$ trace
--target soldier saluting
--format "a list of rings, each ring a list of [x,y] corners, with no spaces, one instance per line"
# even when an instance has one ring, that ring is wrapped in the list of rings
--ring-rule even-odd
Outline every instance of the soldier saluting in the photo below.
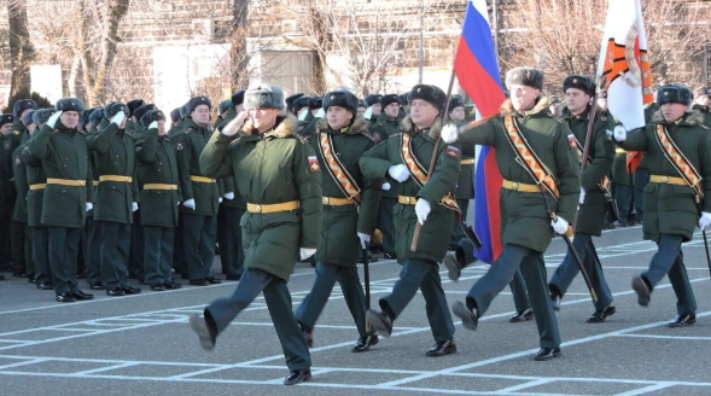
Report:
[[[93,295],[84,293],[79,289],[76,277],[77,257],[81,235],[86,219],[86,212],[92,208],[93,190],[87,187],[91,182],[91,170],[89,158],[89,150],[85,135],[78,131],[80,113],[85,109],[80,99],[66,98],[59,101],[56,106],[58,110],[29,142],[30,153],[42,161],[42,165],[47,177],[42,209],[41,223],[48,227],[49,249],[49,262],[57,301],[66,303],[81,300],[93,299]]]
[[[366,182],[358,165],[359,158],[374,145],[373,139],[368,133],[365,120],[357,116],[358,98],[346,90],[336,90],[325,94],[322,105],[327,117],[318,122],[316,131],[309,140],[317,153],[318,165],[322,172],[323,205],[321,234],[319,248],[316,254],[316,277],[312,289],[295,313],[310,347],[313,341],[312,331],[329,298],[334,285],[338,281],[357,327],[360,337],[353,348],[352,352],[363,352],[379,342],[377,335],[367,330],[365,322],[365,298],[356,267],[360,247],[365,248],[374,230],[381,185]]]
[[[638,304],[648,306],[654,288],[664,276],[668,275],[677,298],[678,317],[668,325],[674,327],[685,327],[695,323],[696,302],[683,261],[682,244],[691,240],[697,223],[703,231],[711,224],[711,199],[703,199],[711,193],[711,155],[708,138],[709,130],[703,123],[703,113],[688,110],[691,100],[691,91],[683,85],[671,84],[659,88],[656,101],[662,107],[651,118],[646,126],[628,133],[620,126],[615,128],[614,137],[625,150],[644,152],[646,163],[650,172],[650,182],[645,189],[645,217],[643,225],[644,239],[654,241],[659,246],[647,271],[633,278],[632,287],[638,295]]]
[[[543,72],[532,68],[514,68],[507,73],[506,84],[512,96],[502,106],[500,115],[473,129],[463,132],[460,138],[463,144],[477,144],[493,146],[496,151],[496,161],[504,180],[501,195],[501,221],[503,249],[499,257],[486,274],[476,282],[467,295],[466,303],[458,302],[453,305],[453,312],[462,319],[464,327],[475,331],[479,319],[487,310],[493,299],[510,281],[519,267],[524,278],[540,336],[540,349],[534,360],[548,360],[560,355],[560,338],[557,323],[548,291],[546,271],[543,256],[555,233],[562,235],[568,231],[568,220],[574,217],[580,190],[577,150],[568,142],[574,137],[567,125],[552,117],[547,98],[540,95],[544,82]],[[442,136],[445,142],[456,141],[459,129],[453,125],[447,125]],[[541,194],[541,189],[554,198],[550,199]]]
[[[455,329],[448,309],[437,263],[443,259],[446,253],[455,218],[453,211],[459,210],[452,196],[455,189],[460,166],[460,151],[458,145],[440,145],[438,152],[434,152],[435,142],[441,132],[444,107],[448,97],[440,88],[430,85],[416,85],[410,93],[411,112],[401,123],[399,134],[394,135],[364,154],[359,163],[363,173],[367,178],[382,182],[385,177],[390,184],[398,183],[399,200],[395,207],[395,247],[398,262],[405,265],[390,295],[379,300],[381,311],[368,310],[367,317],[380,334],[387,336],[391,334],[394,322],[415,295],[418,289],[422,291],[426,304],[427,315],[436,344],[426,352],[426,356],[437,357],[455,353],[456,345],[453,337]],[[410,251],[417,222],[422,225],[420,239],[415,252]],[[433,155],[438,156],[434,173],[429,176],[427,167]]]
[[[313,149],[296,138],[296,119],[291,115],[283,115],[283,91],[277,86],[260,85],[245,92],[244,106],[247,111],[241,113],[220,132],[214,132],[200,157],[200,169],[206,177],[216,178],[236,175],[237,190],[247,201],[247,212],[241,220],[245,252],[245,270],[236,289],[230,297],[214,301],[204,310],[204,321],[196,315],[190,318],[191,327],[199,335],[203,349],[213,350],[218,335],[263,291],[264,296],[282,346],[291,373],[285,380],[285,385],[297,384],[311,378],[311,362],[308,347],[293,313],[287,282],[294,269],[297,257],[305,258],[314,254],[318,246],[321,224],[321,176],[319,164]]]
[[[598,299],[595,305],[595,312],[588,318],[587,323],[602,322],[616,312],[613,302],[612,294],[605,280],[601,265],[591,236],[601,236],[607,213],[606,194],[609,188],[609,174],[615,154],[615,145],[612,139],[611,124],[601,111],[597,112],[591,132],[588,165],[581,175],[580,205],[573,244],[589,275]],[[590,102],[595,90],[595,83],[587,77],[579,75],[571,75],[564,80],[563,87],[566,101],[557,108],[558,115],[566,121],[574,135],[570,140],[570,144],[576,148],[582,161],[590,114]],[[560,301],[575,277],[580,272],[570,250],[548,284],[554,309],[560,310]]]

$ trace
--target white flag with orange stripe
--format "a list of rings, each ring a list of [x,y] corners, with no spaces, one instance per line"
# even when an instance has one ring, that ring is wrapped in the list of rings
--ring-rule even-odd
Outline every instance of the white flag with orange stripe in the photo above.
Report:
[[[608,110],[615,119],[624,125],[627,130],[643,127],[645,123],[644,114],[644,105],[653,101],[653,94],[651,86],[652,80],[647,49],[647,44],[642,15],[640,0],[610,0],[602,42],[597,75],[605,78],[606,85]],[[628,168],[631,172],[635,170],[641,159],[641,153],[628,153]]]

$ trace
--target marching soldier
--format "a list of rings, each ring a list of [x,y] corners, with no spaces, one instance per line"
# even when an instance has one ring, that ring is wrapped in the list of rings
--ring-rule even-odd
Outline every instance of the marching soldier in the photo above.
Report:
[[[619,212],[618,226],[623,227],[635,226],[634,211],[634,196],[633,175],[628,173],[626,164],[627,158],[627,154],[624,149],[617,147],[616,153],[612,168],[612,174],[615,191],[615,198]]]
[[[365,298],[356,267],[358,257],[367,244],[374,230],[380,189],[380,184],[366,183],[357,164],[360,157],[373,146],[373,138],[366,129],[366,122],[357,116],[358,98],[347,90],[335,90],[326,94],[323,102],[326,118],[317,124],[317,132],[309,138],[319,160],[318,166],[322,171],[323,210],[320,242],[316,257],[317,264],[315,281],[311,291],[298,308],[296,316],[310,348],[313,342],[313,329],[328,300],[335,283],[339,283],[359,333],[359,338],[353,347],[352,352],[363,352],[379,342],[377,335],[365,328]]]
[[[703,115],[704,119],[704,125],[711,128],[711,111],[708,106],[711,105],[711,90],[705,87],[699,87],[694,92],[694,102],[691,108],[693,110],[698,111]]]
[[[645,220],[643,224],[644,239],[657,242],[658,248],[647,271],[633,278],[632,287],[638,296],[638,303],[644,307],[649,304],[652,291],[664,276],[668,275],[677,298],[677,319],[669,324],[670,327],[685,327],[695,323],[696,302],[683,260],[682,244],[691,241],[697,223],[703,231],[711,222],[711,200],[702,198],[711,195],[711,155],[708,138],[709,130],[703,123],[703,115],[696,111],[689,111],[691,91],[683,85],[671,84],[659,88],[656,101],[661,107],[645,127],[629,132],[620,126],[615,128],[614,139],[626,150],[644,152],[650,172],[650,184],[645,190]]]
[[[205,286],[222,282],[212,274],[211,269],[215,254],[217,226],[216,218],[220,197],[217,181],[213,178],[208,177],[201,172],[199,165],[199,158],[209,139],[212,131],[209,125],[210,121],[211,101],[206,97],[195,97],[188,102],[186,110],[187,115],[182,131],[170,139],[175,143],[183,202],[180,208],[183,218],[182,239],[190,284],[196,286]]]
[[[48,227],[50,271],[57,301],[65,303],[81,300],[93,299],[93,295],[82,292],[79,288],[76,276],[77,256],[82,229],[85,224],[86,212],[92,208],[93,191],[87,187],[91,181],[91,168],[89,158],[89,150],[85,135],[77,130],[80,114],[85,109],[80,99],[66,98],[59,101],[56,105],[58,112],[52,115],[42,129],[30,140],[29,147],[30,154],[40,159],[47,178],[47,182],[43,199],[41,223]]]
[[[390,336],[395,321],[419,289],[425,298],[427,315],[436,344],[426,352],[426,356],[437,357],[455,353],[456,345],[453,337],[455,329],[449,312],[439,273],[438,262],[444,258],[455,218],[452,212],[458,210],[452,195],[455,189],[460,166],[460,150],[458,145],[441,145],[438,152],[434,152],[434,145],[441,132],[444,106],[448,96],[439,88],[431,85],[416,85],[410,93],[411,113],[401,123],[400,134],[394,135],[364,154],[359,163],[363,174],[366,178],[381,182],[386,178],[390,184],[399,183],[398,203],[395,207],[395,247],[398,263],[405,265],[390,295],[379,300],[381,311],[369,310],[366,317],[381,335]],[[417,222],[422,226],[416,252],[410,251]],[[433,155],[438,157],[434,174],[428,175],[428,165]]]
[[[32,260],[34,264],[35,283],[38,290],[53,290],[52,279],[49,262],[49,240],[48,227],[41,223],[43,208],[44,193],[47,183],[47,177],[40,159],[32,154],[29,147],[30,142],[28,141],[21,153],[25,167],[29,191],[27,195],[27,222],[32,234]],[[31,136],[35,136],[54,113],[54,109],[42,109],[32,112],[32,127],[28,127],[28,131]]]
[[[601,111],[595,116],[591,134],[588,159],[583,159],[583,155],[591,112],[591,99],[596,89],[594,81],[587,77],[579,75],[570,75],[564,80],[563,87],[566,101],[557,107],[558,114],[568,125],[574,136],[569,138],[570,144],[576,148],[581,161],[588,160],[588,165],[581,175],[581,188],[579,202],[580,206],[574,232],[573,246],[584,265],[598,299],[595,303],[595,311],[587,320],[588,324],[603,322],[617,311],[613,303],[613,296],[605,280],[601,264],[592,240],[593,236],[600,237],[607,217],[607,204],[605,195],[609,187],[608,175],[614,158],[615,145],[612,139],[611,124]],[[560,310],[561,300],[575,277],[580,271],[570,251],[549,281],[549,286],[554,309]]]
[[[461,210],[463,219],[467,219],[468,208],[471,201],[474,197],[474,174],[475,152],[474,147],[463,147],[462,151],[461,168],[457,182],[456,197],[457,203]],[[450,99],[448,119],[460,126],[464,123],[466,116],[463,101],[459,98],[454,97]],[[459,241],[466,237],[459,224],[455,224],[450,242],[450,249],[454,250],[458,245]]]
[[[201,155],[200,164],[204,174],[210,177],[220,177],[236,174],[238,191],[248,201],[248,212],[242,219],[246,269],[234,293],[228,298],[216,300],[205,309],[203,321],[196,314],[190,318],[191,327],[198,334],[202,347],[208,350],[214,349],[216,338],[259,294],[263,292],[291,373],[285,380],[285,385],[297,384],[311,379],[311,363],[308,348],[291,308],[291,297],[286,284],[294,269],[296,256],[303,258],[313,255],[318,245],[321,222],[321,177],[319,164],[313,149],[296,138],[296,120],[292,115],[283,116],[279,114],[283,108],[283,95],[281,89],[275,86],[261,85],[246,91],[244,104],[247,111],[241,113],[220,132],[214,133]]]
[[[395,252],[394,240],[393,211],[398,199],[398,183],[386,183],[383,183],[383,190],[380,202],[378,216],[378,228],[382,234],[382,247],[385,259],[396,259],[397,255]],[[369,129],[378,141],[386,141],[389,137],[399,133],[399,127],[402,120],[399,116],[400,107],[397,95],[391,94],[382,96],[379,104],[382,110],[373,123],[371,123]]]
[[[120,102],[114,102],[104,107],[104,117],[97,132],[89,137],[89,145],[93,153],[96,167],[94,175],[99,181],[96,198],[97,206],[94,210],[93,217],[100,227],[100,267],[102,282],[108,296],[120,296],[140,293],[141,289],[130,286],[128,264],[133,213],[138,209],[138,194],[134,178],[134,142],[125,129],[127,121],[128,106]]]
[[[179,179],[175,149],[166,134],[166,118],[160,110],[151,110],[142,116],[139,122],[146,131],[137,141],[135,149],[137,162],[137,174],[140,192],[141,212],[140,220],[143,228],[145,251],[144,263],[145,267],[145,282],[154,292],[180,288],[182,284],[174,283],[171,271],[173,256],[174,234],[178,219],[178,205],[181,200],[179,188]]]
[[[458,302],[453,305],[453,312],[462,319],[464,327],[475,331],[479,319],[487,310],[492,300],[509,282],[519,268],[525,280],[529,298],[534,311],[540,338],[541,349],[535,356],[534,360],[548,360],[560,355],[560,337],[547,286],[547,278],[543,255],[555,233],[561,235],[568,231],[568,219],[573,219],[580,190],[580,184],[577,153],[568,140],[574,136],[566,124],[551,117],[547,97],[541,96],[544,80],[543,71],[529,68],[514,68],[507,73],[506,84],[512,96],[502,106],[500,115],[461,135],[462,145],[479,144],[493,146],[496,151],[496,161],[504,180],[501,193],[502,253],[486,274],[476,282],[467,295],[466,304]],[[442,137],[445,142],[456,141],[458,131],[455,125],[445,127]]]
[[[12,218],[16,194],[12,170],[12,153],[19,144],[19,136],[13,133],[13,123],[15,119],[12,114],[0,115],[0,157],[1,165],[4,170],[3,174],[4,196],[4,207],[0,208],[1,213],[0,216],[4,221],[0,225],[0,269],[19,274],[19,267],[13,265],[13,256],[11,245],[13,232],[17,227],[13,228]]]

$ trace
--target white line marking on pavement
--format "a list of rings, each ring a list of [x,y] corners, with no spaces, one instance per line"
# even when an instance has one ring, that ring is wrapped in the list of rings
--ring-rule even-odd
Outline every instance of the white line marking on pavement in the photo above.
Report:
[[[652,385],[638,389],[626,392],[620,393],[614,396],[634,396],[641,395],[652,392],[667,388],[674,386],[674,384],[666,383],[662,383],[660,384]]]
[[[497,393],[505,394],[506,393],[511,393],[519,391],[525,389],[550,383],[555,381],[552,379],[540,379],[521,384],[502,389],[497,391]]]
[[[625,334],[618,337],[637,338],[645,338],[658,339],[681,340],[704,341],[711,340],[711,337],[682,336],[666,336],[662,335],[642,334]]]

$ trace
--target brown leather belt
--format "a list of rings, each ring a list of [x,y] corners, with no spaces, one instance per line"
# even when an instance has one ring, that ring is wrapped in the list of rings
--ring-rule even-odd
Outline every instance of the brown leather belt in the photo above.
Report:
[[[514,191],[525,192],[529,192],[533,193],[536,192],[540,192],[540,188],[536,185],[532,184],[528,184],[504,180],[502,186],[503,188]]]
[[[322,204],[324,205],[335,206],[341,206],[352,205],[356,204],[352,200],[345,198],[338,198],[322,197]]]
[[[300,201],[290,201],[286,202],[277,204],[259,204],[247,203],[247,211],[251,213],[260,214],[264,214],[295,210],[300,207]]]
[[[398,196],[398,203],[406,205],[416,205],[418,199],[417,197],[403,196]]]

